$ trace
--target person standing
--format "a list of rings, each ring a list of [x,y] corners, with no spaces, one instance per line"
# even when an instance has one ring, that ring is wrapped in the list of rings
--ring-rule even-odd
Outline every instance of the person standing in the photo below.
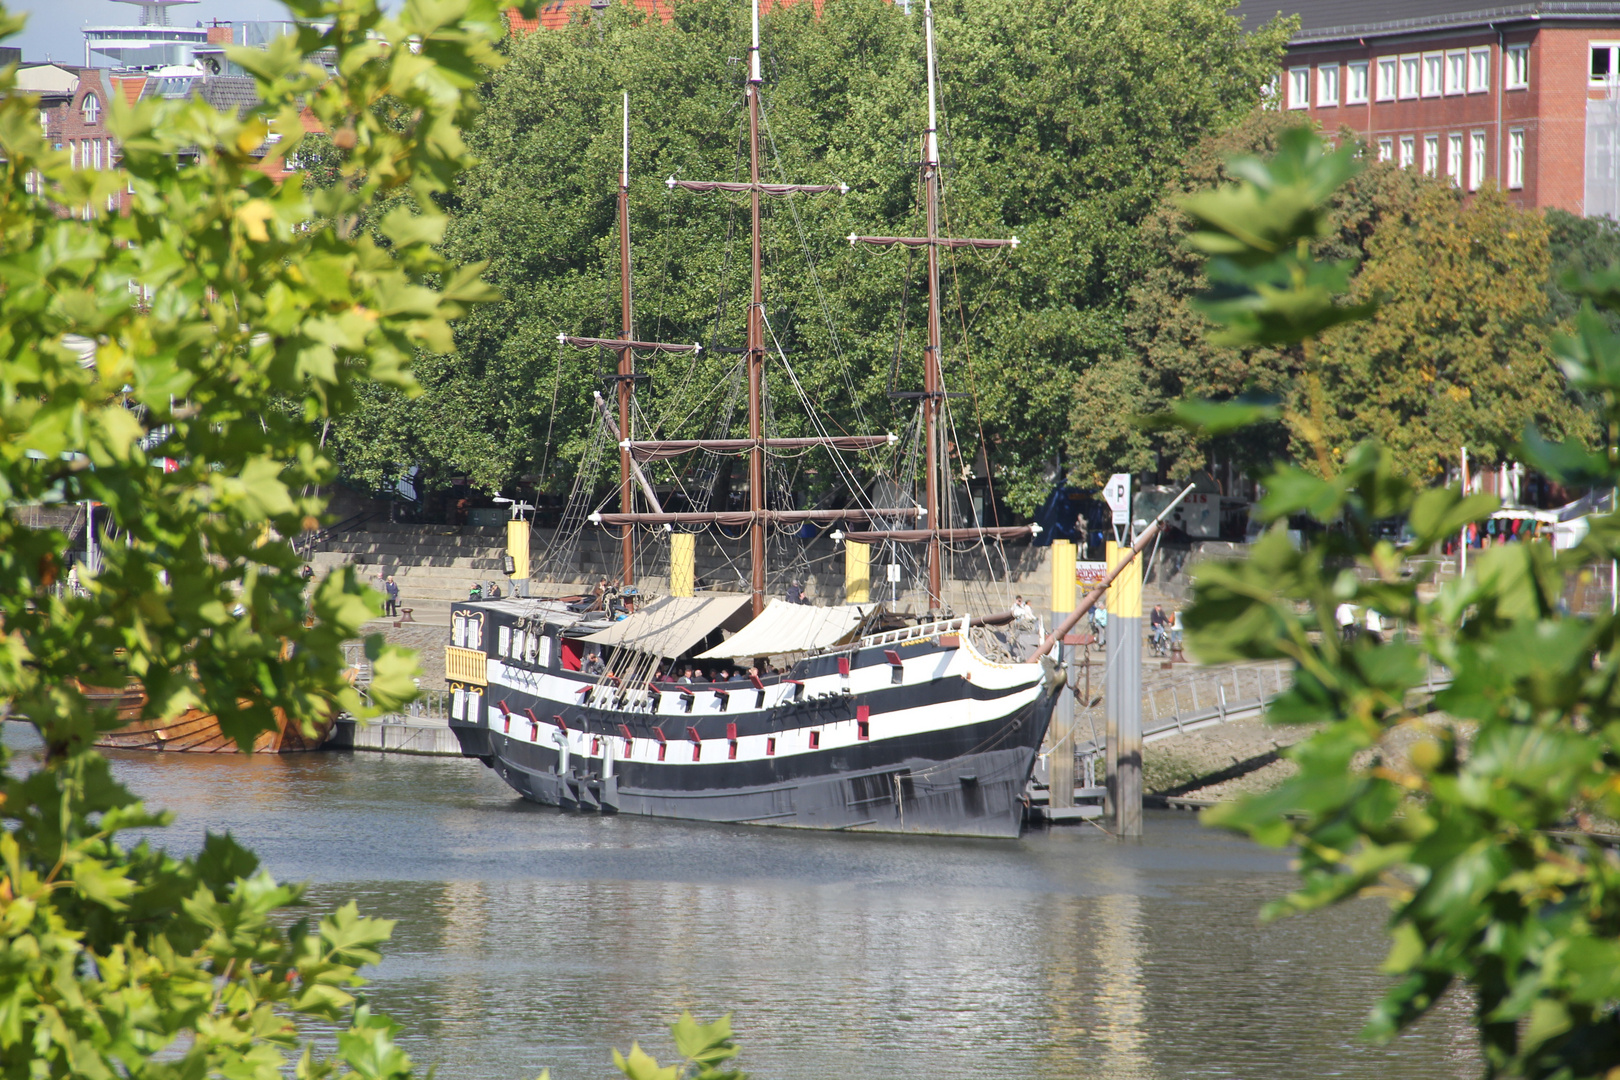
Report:
[[[400,589],[394,577],[391,575],[386,578],[385,586],[386,602],[386,615],[390,617],[397,617]]]
[[[1015,597],[1011,610],[1015,620],[1023,620],[1033,624],[1035,618],[1034,608],[1020,595]]]
[[[1367,607],[1365,623],[1367,634],[1375,644],[1382,644],[1382,622],[1380,614],[1373,607]]]

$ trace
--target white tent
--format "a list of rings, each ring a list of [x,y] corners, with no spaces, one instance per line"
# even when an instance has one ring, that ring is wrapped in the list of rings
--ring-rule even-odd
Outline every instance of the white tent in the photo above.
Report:
[[[674,659],[699,644],[715,630],[728,624],[739,625],[751,597],[739,594],[724,594],[702,597],[662,597],[605,629],[578,640],[609,647],[625,648]]]
[[[866,604],[820,607],[792,603],[778,599],[772,601],[758,617],[719,645],[699,655],[698,659],[735,659],[805,652],[840,643],[855,633],[876,605]]]

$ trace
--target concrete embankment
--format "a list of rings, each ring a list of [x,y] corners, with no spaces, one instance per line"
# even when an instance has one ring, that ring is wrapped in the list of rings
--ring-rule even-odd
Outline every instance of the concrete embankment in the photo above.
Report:
[[[381,752],[431,756],[461,756],[459,743],[444,720],[392,714],[367,722],[345,719],[337,721],[324,747],[328,750]]]

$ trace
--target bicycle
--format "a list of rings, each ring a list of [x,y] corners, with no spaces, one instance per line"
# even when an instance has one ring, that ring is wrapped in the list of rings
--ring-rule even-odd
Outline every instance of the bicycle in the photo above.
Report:
[[[1170,649],[1170,637],[1167,627],[1160,625],[1151,627],[1150,638],[1150,649],[1153,656],[1162,657],[1169,655]]]

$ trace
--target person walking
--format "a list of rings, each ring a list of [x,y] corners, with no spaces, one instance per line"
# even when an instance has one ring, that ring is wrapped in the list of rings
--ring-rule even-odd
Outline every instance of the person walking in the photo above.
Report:
[[[1355,635],[1356,614],[1353,606],[1348,601],[1339,603],[1336,609],[1335,616],[1342,640],[1348,641]]]
[[[386,603],[385,611],[387,616],[394,617],[398,616],[398,610],[400,591],[399,587],[394,577],[390,575],[386,579],[385,585]]]

